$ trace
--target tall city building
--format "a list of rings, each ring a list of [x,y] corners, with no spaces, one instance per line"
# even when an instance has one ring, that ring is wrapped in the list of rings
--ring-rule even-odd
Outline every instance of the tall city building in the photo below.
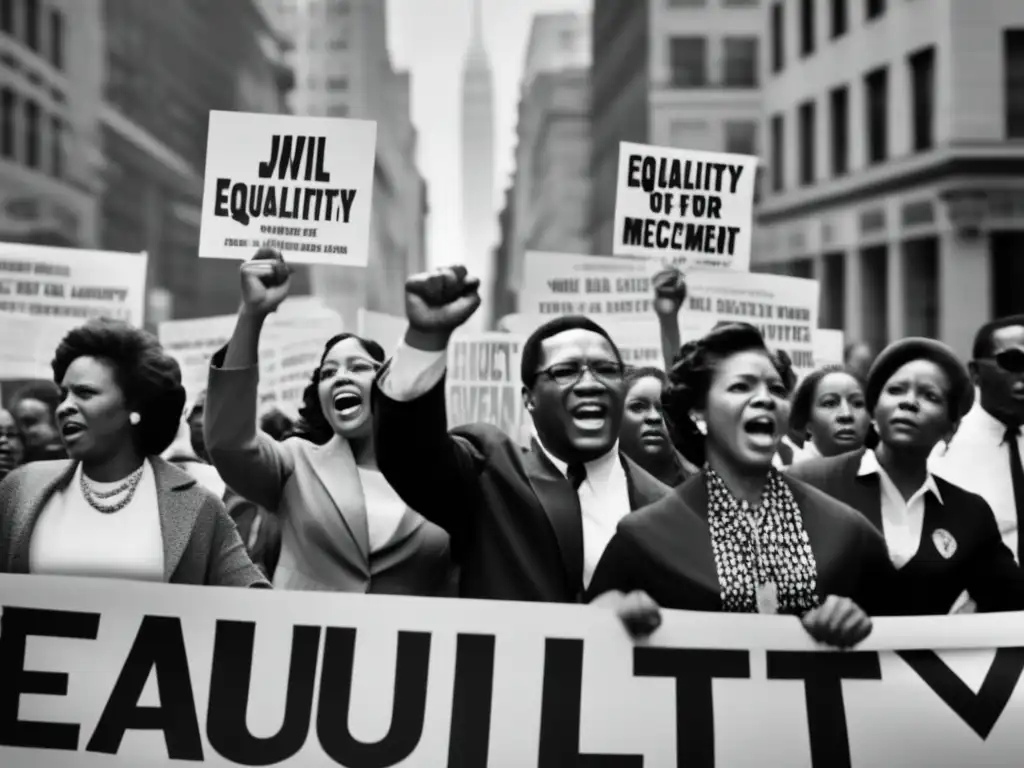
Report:
[[[416,164],[418,136],[411,119],[410,73],[394,70],[388,49],[386,3],[376,0],[261,0],[273,25],[290,41],[286,60],[296,74],[296,87],[288,98],[295,114],[376,120],[378,125],[368,264],[366,268],[313,266],[313,291],[342,316],[347,328],[354,329],[359,307],[390,314],[404,315],[404,282],[408,275],[426,269],[427,186]]]
[[[494,320],[516,310],[515,296],[521,283],[524,257],[527,250],[578,253],[590,252],[590,64],[591,52],[589,15],[573,13],[554,13],[535,16],[531,27],[520,94],[515,155],[516,170],[511,189],[516,216],[501,223],[508,229],[508,246],[501,251],[508,263],[495,266]]]
[[[472,317],[469,324],[479,328],[487,324],[493,312],[491,297],[493,282],[493,248],[496,241],[494,195],[494,177],[495,169],[493,76],[484,40],[481,5],[481,0],[473,0],[471,36],[463,67],[461,130],[461,160],[463,260],[471,272],[480,278],[483,309]]]
[[[758,129],[761,118],[758,75],[763,21],[762,0],[594,0],[593,14],[592,117],[591,175],[594,182],[590,221],[592,251],[597,254],[612,253],[619,142],[628,141],[683,148],[758,154]]]
[[[94,248],[98,240],[97,196],[101,188],[102,157],[99,134],[103,78],[101,0],[0,0],[0,135],[0,241]]]
[[[197,258],[197,251],[209,110],[278,112],[286,110],[284,96],[293,81],[281,58],[281,44],[253,0],[219,0],[215,3],[102,0],[105,72],[100,120],[104,164],[99,243],[107,249],[149,252],[149,321],[230,313],[238,309],[237,261]],[[296,276],[296,293],[308,289],[308,279],[301,269]]]
[[[817,278],[821,285],[822,327],[844,328],[848,340],[865,340],[877,347],[905,335],[936,336],[967,356],[975,330],[990,318],[1024,310],[1024,117],[1024,3],[1014,0],[855,1],[820,3],[774,0],[763,9],[769,37],[765,59],[764,105],[768,169],[753,256],[754,268]]]

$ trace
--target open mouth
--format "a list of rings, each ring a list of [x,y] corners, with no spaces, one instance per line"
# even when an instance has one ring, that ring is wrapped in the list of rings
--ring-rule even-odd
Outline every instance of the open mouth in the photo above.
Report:
[[[776,434],[776,423],[774,419],[766,416],[761,416],[753,419],[749,420],[743,424],[744,431],[756,446],[767,448],[774,445]]]
[[[577,406],[570,411],[574,424],[579,431],[588,432],[601,431],[607,423],[608,413],[608,408],[604,404],[598,403],[584,403]]]
[[[363,398],[357,393],[349,391],[343,391],[335,394],[332,402],[335,410],[341,418],[350,418],[356,415],[362,407],[363,403]]]
[[[75,438],[85,431],[85,429],[83,425],[73,422],[66,422],[61,427],[61,435],[64,440],[69,440]]]

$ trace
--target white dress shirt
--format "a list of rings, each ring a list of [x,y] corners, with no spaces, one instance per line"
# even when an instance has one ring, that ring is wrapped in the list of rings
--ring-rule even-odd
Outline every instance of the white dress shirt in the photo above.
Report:
[[[617,442],[610,451],[596,460],[586,463],[587,477],[578,490],[581,510],[584,552],[583,585],[586,588],[603,553],[615,532],[617,524],[630,510],[627,476],[619,458]],[[390,366],[380,380],[381,389],[388,397],[400,402],[408,402],[426,393],[438,383],[444,375],[447,359],[447,351],[429,352],[410,347],[402,341],[393,355]],[[566,476],[567,464],[551,455],[538,438],[538,442],[547,457],[562,474]]]
[[[1009,447],[1004,441],[1006,427],[976,402],[969,413],[965,416],[954,438],[947,448],[942,442],[936,447],[929,462],[931,471],[937,476],[984,498],[992,509],[1005,544],[1017,558],[1018,534],[1017,514],[1009,465]],[[1024,457],[1024,436],[1019,436],[1018,443]]]
[[[880,480],[883,532],[891,560],[896,568],[901,568],[916,555],[921,543],[927,493],[932,493],[939,503],[943,503],[941,495],[930,471],[922,486],[907,500],[903,496],[878,461],[874,451],[869,450],[864,453],[858,471],[858,476],[877,474]]]
[[[358,471],[364,497],[368,532],[368,540],[371,553],[378,552],[388,544],[395,533],[406,511],[406,506],[397,493],[387,482],[382,473],[376,470],[360,467]]]

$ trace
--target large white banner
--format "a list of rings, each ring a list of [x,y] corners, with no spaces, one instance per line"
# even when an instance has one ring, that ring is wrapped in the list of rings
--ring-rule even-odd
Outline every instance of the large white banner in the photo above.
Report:
[[[147,257],[146,253],[127,253],[0,243],[0,313],[31,317],[71,318],[77,326],[92,317],[103,316],[123,320],[140,327],[144,321]]]
[[[967,766],[1019,768],[1024,750],[1024,614],[877,620],[873,635],[855,652],[828,652],[816,647],[792,617],[667,612],[663,625],[648,642],[633,644],[610,611],[582,606],[175,586],[97,579],[2,575],[0,579],[0,764],[7,768],[142,768],[200,763],[211,766],[280,766],[535,768],[598,765],[614,768],[848,768]]]

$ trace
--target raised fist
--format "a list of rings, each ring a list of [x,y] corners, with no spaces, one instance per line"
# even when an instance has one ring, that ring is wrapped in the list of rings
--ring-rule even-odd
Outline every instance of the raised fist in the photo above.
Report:
[[[652,281],[655,290],[654,307],[655,313],[662,317],[675,317],[679,312],[687,296],[687,287],[684,275],[674,267],[669,267],[655,274]]]
[[[287,296],[290,288],[291,267],[286,263],[280,253],[272,249],[264,248],[259,250],[251,260],[242,264],[240,270],[242,300],[246,309],[261,314],[268,314],[274,312]]]
[[[457,265],[414,275],[407,279],[405,287],[405,300],[406,314],[411,328],[426,334],[449,334],[468,320],[480,305],[479,279],[468,276],[465,266]]]

